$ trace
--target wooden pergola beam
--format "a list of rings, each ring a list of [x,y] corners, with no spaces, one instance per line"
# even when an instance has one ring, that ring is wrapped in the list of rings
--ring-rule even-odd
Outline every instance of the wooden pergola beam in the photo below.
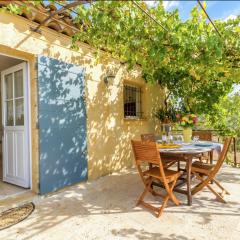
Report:
[[[138,8],[146,15],[153,21],[157,24],[163,29],[168,32],[169,30],[165,27],[158,21],[148,12],[141,7],[136,1],[132,1],[134,5]]]
[[[222,36],[218,30],[216,26],[212,20],[203,6],[200,0],[197,0],[197,1],[199,5],[203,11],[204,13],[207,17],[210,22],[220,37],[222,37]]]
[[[34,29],[32,29],[32,31],[37,32],[39,32],[39,28],[40,30],[41,26],[43,26],[52,18],[58,14],[63,13],[61,12],[65,12],[64,11],[77,6],[83,4],[91,2],[87,0],[83,0],[79,1],[75,1],[66,5],[62,6],[63,7],[49,15],[46,19],[42,22]]]

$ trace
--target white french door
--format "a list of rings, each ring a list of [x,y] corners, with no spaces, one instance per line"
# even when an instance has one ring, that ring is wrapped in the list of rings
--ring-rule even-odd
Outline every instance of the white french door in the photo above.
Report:
[[[29,151],[28,118],[28,111],[27,70],[27,63],[21,63],[2,72],[1,77],[2,85],[2,120],[3,134],[2,138],[3,148],[3,181],[11,183],[26,188],[30,188],[30,170]]]

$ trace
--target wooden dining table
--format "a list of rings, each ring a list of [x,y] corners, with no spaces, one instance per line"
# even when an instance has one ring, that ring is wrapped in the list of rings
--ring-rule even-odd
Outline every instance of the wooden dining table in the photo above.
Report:
[[[178,170],[183,170],[183,172],[186,177],[181,178],[179,182],[175,185],[174,191],[183,194],[187,195],[187,201],[189,206],[193,205],[192,204],[192,176],[191,172],[193,160],[200,157],[199,156],[204,153],[210,153],[212,159],[213,151],[217,151],[218,154],[220,154],[222,148],[222,144],[217,143],[208,141],[203,141],[205,142],[189,143],[180,143],[181,147],[179,148],[167,148],[159,149],[161,158],[163,159],[176,160],[178,163]],[[181,169],[180,164],[180,162],[185,162],[185,168]],[[179,188],[184,185],[185,183],[186,185],[186,190],[184,189]],[[158,184],[153,184],[156,185]]]

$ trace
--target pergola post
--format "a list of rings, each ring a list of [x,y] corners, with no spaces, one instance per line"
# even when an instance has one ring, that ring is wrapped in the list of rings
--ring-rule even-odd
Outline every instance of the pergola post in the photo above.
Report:
[[[237,158],[236,145],[236,139],[234,136],[233,141],[234,155],[234,165],[236,168],[237,164]]]

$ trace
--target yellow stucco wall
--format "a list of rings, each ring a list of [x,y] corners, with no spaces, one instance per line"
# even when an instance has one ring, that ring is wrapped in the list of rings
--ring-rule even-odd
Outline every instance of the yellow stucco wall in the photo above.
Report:
[[[133,162],[130,143],[130,139],[135,138],[139,138],[141,133],[153,132],[155,128],[155,123],[152,114],[153,108],[160,105],[162,92],[159,87],[147,85],[140,76],[140,69],[136,69],[129,73],[124,65],[113,59],[108,57],[106,53],[102,53],[98,64],[94,56],[94,50],[85,44],[80,44],[80,51],[74,51],[70,49],[71,43],[71,39],[50,29],[42,28],[42,34],[34,33],[30,31],[30,27],[36,27],[37,25],[21,17],[12,15],[5,13],[0,13],[0,53],[8,54],[26,59],[30,61],[31,84],[32,138],[32,173],[33,189],[37,192],[38,172],[38,132],[36,128],[37,112],[36,82],[35,80],[36,74],[34,68],[35,57],[40,54],[78,65],[84,65],[86,69],[86,88],[88,151],[88,159],[89,179],[94,179],[125,167],[131,166]],[[145,120],[124,120],[123,113],[123,82],[134,83],[141,86],[143,92],[142,97],[142,103]],[[116,76],[113,82],[106,86],[103,81],[103,78],[110,69]]]
[[[88,89],[88,125],[89,175],[90,179],[94,179],[102,175],[107,174],[120,169],[131,166],[133,162],[130,140],[133,139],[139,139],[141,133],[154,132],[155,124],[152,114],[153,107],[157,106],[161,101],[161,94],[160,89],[155,86],[146,85],[144,81],[140,78],[140,74],[137,71],[127,74],[125,68],[120,68],[117,72],[114,82],[106,86],[102,80],[98,75],[87,83]],[[123,82],[138,84],[142,89],[142,109],[144,113],[144,120],[124,120],[123,103]]]

